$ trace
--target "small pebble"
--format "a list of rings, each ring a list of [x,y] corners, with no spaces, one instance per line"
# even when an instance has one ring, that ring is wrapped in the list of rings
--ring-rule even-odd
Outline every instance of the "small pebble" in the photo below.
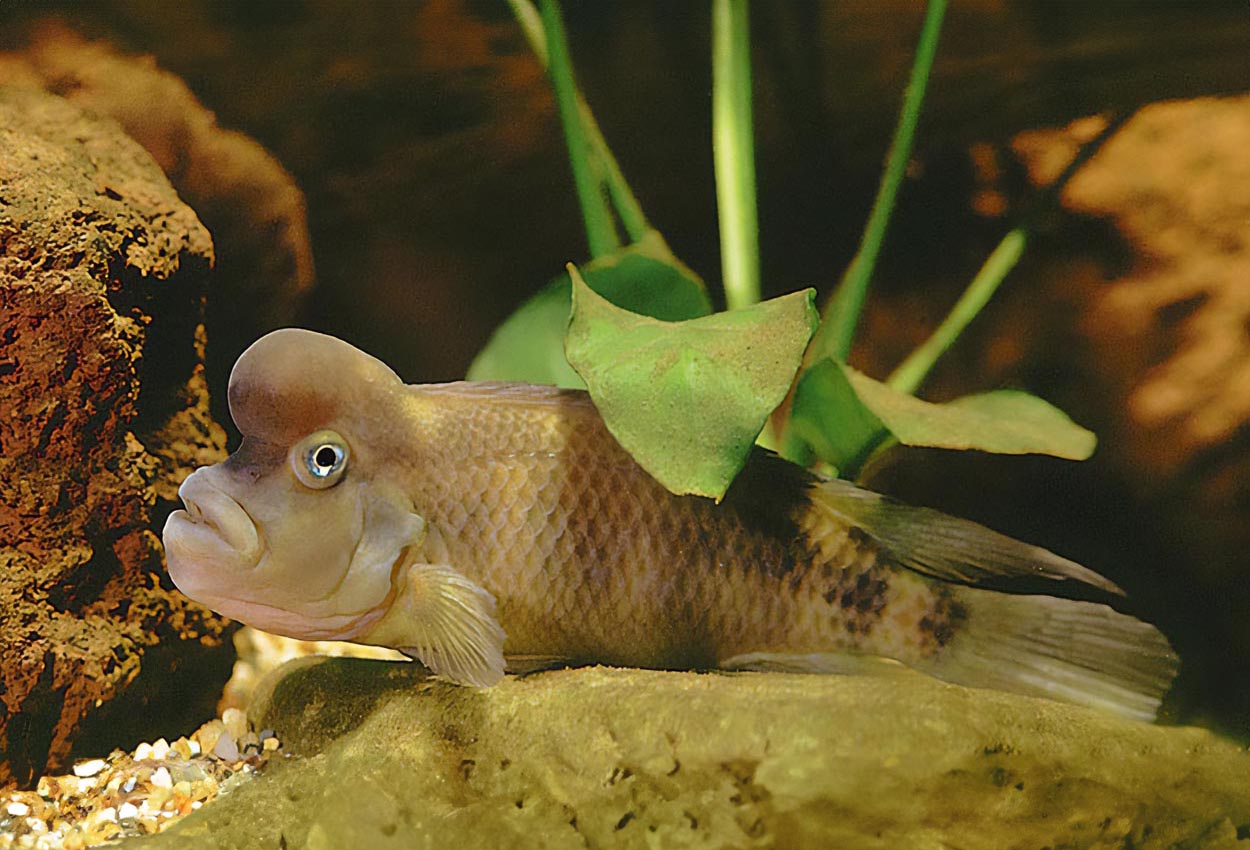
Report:
[[[232,736],[228,733],[223,733],[218,739],[213,749],[212,754],[225,761],[230,762],[238,761],[240,755],[238,748]]]
[[[131,755],[117,750],[105,758],[83,761],[73,767],[73,775],[40,777],[35,791],[0,791],[0,850],[27,848],[34,850],[82,850],[129,837],[157,833],[227,789],[247,779],[273,752],[280,752],[280,744],[269,729],[261,736],[249,730],[243,712],[232,712],[229,726],[222,720],[209,721],[189,737],[180,737],[171,744],[163,739],[138,745]],[[246,742],[246,753],[239,754],[239,742]],[[241,734],[226,733],[228,728]]]
[[[106,762],[102,759],[97,758],[75,764],[72,769],[76,777],[85,778],[93,777],[102,771],[106,766]]]
[[[192,739],[198,742],[203,753],[212,753],[218,740],[225,730],[224,725],[221,720],[213,720],[201,726],[193,735]]]
[[[154,786],[158,788],[172,788],[173,784],[171,775],[169,771],[166,767],[162,766],[152,773],[149,782]]]
[[[229,708],[222,714],[222,721],[227,732],[236,740],[243,738],[248,732],[248,726],[246,716],[244,712],[235,708]]]
[[[171,754],[175,754],[185,759],[190,758],[192,754],[190,743],[187,738],[181,737],[169,746]]]
[[[164,814],[164,805],[169,801],[172,796],[172,790],[158,787],[152,790],[144,802],[147,808],[159,813]]]

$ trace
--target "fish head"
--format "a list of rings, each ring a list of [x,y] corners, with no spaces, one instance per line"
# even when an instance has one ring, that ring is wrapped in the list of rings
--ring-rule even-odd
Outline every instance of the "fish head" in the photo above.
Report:
[[[262,337],[240,356],[231,374],[228,394],[231,416],[244,438],[237,450],[221,463],[195,470],[178,490],[185,507],[169,516],[163,534],[170,576],[182,593],[222,614],[267,631],[303,639],[351,639],[368,630],[389,605],[394,576],[408,552],[420,543],[426,526],[403,489],[393,457],[407,394],[403,382],[384,363],[333,337],[298,329],[282,329]]]

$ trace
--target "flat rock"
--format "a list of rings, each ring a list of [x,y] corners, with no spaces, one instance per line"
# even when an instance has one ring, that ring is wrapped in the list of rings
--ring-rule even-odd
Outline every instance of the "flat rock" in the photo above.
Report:
[[[1201,729],[1152,726],[1050,701],[955,687],[907,671],[881,676],[826,677],[759,674],[728,675],[591,668],[509,678],[493,689],[471,690],[429,680],[418,665],[355,659],[300,659],[274,673],[249,712],[255,724],[277,730],[291,756],[162,833],[133,843],[157,848],[398,847],[593,847],[982,848],[1234,848],[1250,829],[1250,753]]]

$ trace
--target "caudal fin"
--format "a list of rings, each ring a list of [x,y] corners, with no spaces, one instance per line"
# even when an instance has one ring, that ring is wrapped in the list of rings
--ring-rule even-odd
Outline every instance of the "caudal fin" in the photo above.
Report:
[[[952,640],[937,654],[919,666],[932,675],[955,684],[998,689],[1096,707],[1143,720],[1153,720],[1178,669],[1179,661],[1165,637],[1154,627],[1103,604],[1037,595],[1020,596],[972,588],[960,588],[955,593],[968,614]]]

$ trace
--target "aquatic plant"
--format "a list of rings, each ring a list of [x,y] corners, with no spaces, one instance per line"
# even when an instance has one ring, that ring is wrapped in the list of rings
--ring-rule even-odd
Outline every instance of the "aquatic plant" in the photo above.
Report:
[[[468,370],[470,379],[508,379],[588,388],[612,432],[641,465],[673,492],[722,497],[756,440],[805,465],[819,464],[840,477],[856,478],[874,461],[900,445],[1086,459],[1095,448],[1095,436],[1044,400],[1019,390],[990,391],[935,405],[914,396],[935,364],[991,298],[1025,251],[1036,215],[1034,211],[1006,234],[939,327],[882,382],[863,375],[846,362],[907,166],[945,12],[946,0],[929,0],[890,152],[857,252],[818,317],[812,289],[761,303],[753,144],[748,0],[712,0],[713,139],[725,312],[713,313],[704,281],[677,258],[646,218],[576,83],[558,0],[508,0],[514,14],[551,79],[592,258],[550,282],[502,324]],[[1061,176],[1039,196],[1034,210],[1042,208],[1123,120],[1119,117],[1079,152]]]

